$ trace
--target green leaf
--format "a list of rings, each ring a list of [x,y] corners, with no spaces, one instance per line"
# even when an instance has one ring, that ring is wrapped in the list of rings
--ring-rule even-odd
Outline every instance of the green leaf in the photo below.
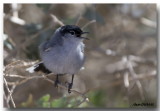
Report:
[[[61,97],[63,98],[53,100],[51,103],[51,107],[60,108],[65,107],[67,103],[66,98],[65,97]]]
[[[50,108],[50,102],[43,102],[42,107],[45,108]]]
[[[50,95],[48,94],[46,95],[42,97],[41,97],[39,101],[48,102],[50,98]]]
[[[89,93],[89,97],[90,103],[91,101],[93,105],[94,103],[94,106],[99,107],[104,107],[106,102],[106,93],[105,95],[104,91],[99,90],[97,91],[91,92]]]
[[[51,95],[47,94],[43,96],[37,101],[37,105],[40,107],[46,107],[44,108],[48,107],[46,108],[50,107],[50,102],[49,104],[50,96]]]
[[[75,98],[72,98],[67,106],[67,107],[72,108],[76,105],[77,101],[76,102]]]

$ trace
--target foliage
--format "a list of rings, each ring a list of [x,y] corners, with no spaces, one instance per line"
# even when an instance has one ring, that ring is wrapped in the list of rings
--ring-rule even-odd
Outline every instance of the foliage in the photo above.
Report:
[[[33,103],[34,105],[34,107],[43,108],[88,108],[86,107],[90,108],[95,107],[103,108],[107,103],[106,104],[107,99],[105,94],[103,90],[98,90],[96,91],[90,91],[87,95],[89,99],[89,102],[85,101],[83,101],[83,98],[79,96],[69,96],[71,97],[65,96],[61,97],[56,99],[51,97],[49,94],[44,95],[37,100],[33,100],[32,95],[29,95],[28,99],[20,105],[23,107],[33,107]]]

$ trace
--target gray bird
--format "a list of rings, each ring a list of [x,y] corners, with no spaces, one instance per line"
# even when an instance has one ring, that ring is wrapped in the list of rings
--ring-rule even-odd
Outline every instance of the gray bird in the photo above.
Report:
[[[58,87],[58,85],[60,82],[58,78],[59,75],[67,74],[71,74],[72,76],[71,84],[70,82],[68,85],[68,93],[71,93],[70,89],[71,89],[73,84],[74,74],[77,74],[78,72],[82,67],[84,63],[85,58],[84,53],[84,47],[83,40],[89,38],[83,37],[81,36],[89,32],[83,32],[78,26],[72,25],[66,25],[57,29],[49,41],[47,41],[41,44],[39,47],[40,56],[42,60],[43,61],[39,63],[28,69],[26,69],[30,72],[39,71],[41,71],[48,74],[51,73],[52,73],[56,74],[55,87]]]

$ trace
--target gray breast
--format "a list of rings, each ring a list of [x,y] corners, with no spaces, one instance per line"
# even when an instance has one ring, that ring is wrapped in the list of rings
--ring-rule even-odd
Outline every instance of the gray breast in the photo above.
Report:
[[[68,43],[66,48],[65,43],[63,46],[59,46],[49,47],[51,49],[40,51],[41,53],[41,57],[46,67],[55,74],[74,74],[78,72],[84,63],[84,54],[82,50],[83,50],[84,46],[84,44],[82,43],[78,44],[80,45],[74,46],[73,44],[69,46]],[[42,47],[44,47],[43,45]]]

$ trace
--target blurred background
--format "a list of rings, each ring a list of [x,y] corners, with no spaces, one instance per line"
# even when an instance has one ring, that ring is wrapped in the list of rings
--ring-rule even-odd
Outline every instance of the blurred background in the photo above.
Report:
[[[57,107],[64,108],[133,108],[156,107],[157,101],[157,36],[157,13],[156,4],[4,4],[4,14],[3,18],[4,22],[3,26],[4,32],[3,36],[4,46],[4,68],[5,66],[4,75],[4,107],[33,108],[53,108]],[[49,39],[56,29],[63,24],[68,24],[72,25],[75,24],[83,28],[84,31],[89,31],[90,33],[86,36],[91,39],[83,42],[86,44],[85,51],[86,56],[85,69],[80,71],[75,77],[74,82],[73,89],[81,93],[80,95],[73,92],[69,95],[66,89],[61,88],[57,89],[54,85],[42,78],[32,77],[33,76],[43,76],[39,73],[31,74],[24,70],[40,59],[38,50],[38,46],[43,42]],[[61,76],[61,81],[71,81],[71,75]],[[135,104],[139,104],[144,103],[150,105],[135,106]],[[52,80],[54,80],[56,76],[52,75],[48,77]],[[89,100],[85,100],[82,94],[86,96]]]

